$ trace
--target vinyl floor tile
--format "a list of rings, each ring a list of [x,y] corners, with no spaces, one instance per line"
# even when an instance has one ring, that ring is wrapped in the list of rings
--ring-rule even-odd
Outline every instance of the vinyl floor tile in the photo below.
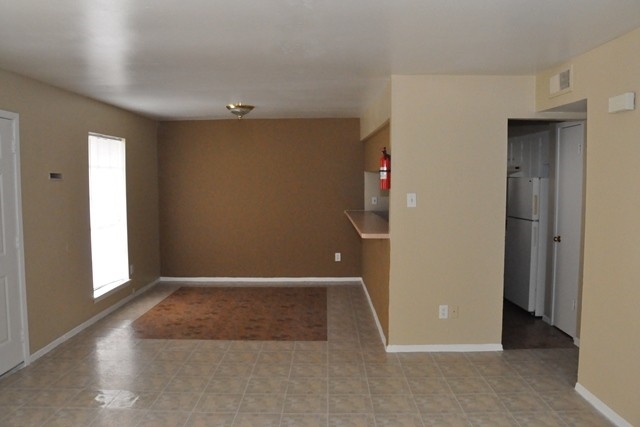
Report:
[[[328,422],[328,418],[326,414],[289,414],[285,413],[282,417],[280,424],[281,427],[326,427]]]
[[[186,411],[191,412],[199,401],[201,393],[185,392],[161,392],[152,403],[150,409],[154,411]]]
[[[461,414],[429,414],[427,415],[423,414],[422,417],[423,424],[427,427],[470,427],[471,423],[465,415]]]
[[[377,427],[422,427],[423,425],[421,417],[419,415],[405,414],[377,414],[374,418]]]
[[[108,409],[109,408],[99,411],[99,412],[90,425],[90,427],[133,427],[137,426],[146,413],[146,411],[138,410]]]
[[[281,395],[286,392],[289,382],[286,378],[260,377],[253,377],[247,381],[248,383],[244,393],[257,394],[274,394]]]
[[[574,390],[577,372],[578,350],[570,347],[533,349],[525,348],[493,352],[459,353],[387,353],[381,342],[367,299],[359,285],[327,285],[328,341],[214,341],[195,339],[141,339],[134,336],[131,323],[178,287],[163,284],[141,295],[25,368],[0,379],[0,427],[19,426],[143,427],[290,426],[300,427],[359,426],[374,427],[457,426],[547,426],[554,427],[611,425]]]
[[[326,394],[328,391],[328,380],[324,378],[310,377],[304,378],[292,378],[287,383],[287,394],[299,395],[304,394],[312,394],[316,395],[321,394]]]
[[[327,394],[304,394],[300,395],[292,394],[288,394],[285,398],[283,412],[289,414],[314,413],[327,413]]]
[[[66,427],[89,426],[99,413],[99,409],[69,408],[63,408],[58,411],[50,418],[45,422],[44,427]]]
[[[25,407],[16,409],[3,419],[0,425],[8,427],[19,426],[38,426],[43,424],[44,422],[55,414],[56,410],[51,408]]]
[[[192,413],[185,426],[186,427],[232,427],[235,418],[235,414],[228,414],[206,413]]]
[[[518,422],[521,427],[566,427],[566,424],[562,420],[560,416],[556,414],[548,412],[537,412],[529,413],[525,412],[519,413],[517,412],[513,414],[514,419]]]

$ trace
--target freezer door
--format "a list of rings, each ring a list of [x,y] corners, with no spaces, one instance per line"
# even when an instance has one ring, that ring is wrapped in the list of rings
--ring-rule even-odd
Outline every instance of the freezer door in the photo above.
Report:
[[[539,216],[540,178],[524,178],[512,177],[507,179],[507,216],[531,220],[538,220]]]
[[[513,218],[507,218],[507,226],[505,251],[504,298],[530,312],[534,312],[536,308],[536,278],[538,270],[537,265],[538,226],[538,222]]]

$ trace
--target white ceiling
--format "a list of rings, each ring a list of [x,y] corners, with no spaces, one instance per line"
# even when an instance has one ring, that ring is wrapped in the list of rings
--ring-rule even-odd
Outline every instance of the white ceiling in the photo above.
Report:
[[[640,0],[194,0],[7,0],[0,2],[0,67],[158,119],[231,118],[224,105],[239,101],[257,106],[247,118],[318,117],[357,117],[380,92],[392,74],[531,74],[584,52],[640,26]]]

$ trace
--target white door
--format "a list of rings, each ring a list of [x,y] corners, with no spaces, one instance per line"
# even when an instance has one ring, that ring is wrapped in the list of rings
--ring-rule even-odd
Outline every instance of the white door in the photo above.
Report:
[[[23,322],[23,298],[22,252],[18,249],[20,245],[19,197],[18,158],[16,151],[16,137],[13,126],[17,126],[17,117],[10,119],[6,118],[7,114],[0,111],[0,375],[10,370],[26,360],[26,356]]]
[[[556,187],[556,204],[554,242],[554,291],[552,323],[561,330],[573,337],[577,337],[577,318],[579,307],[579,285],[581,277],[582,229],[583,205],[583,190],[584,148],[585,144],[584,123],[580,122],[569,122],[558,125],[557,132]]]

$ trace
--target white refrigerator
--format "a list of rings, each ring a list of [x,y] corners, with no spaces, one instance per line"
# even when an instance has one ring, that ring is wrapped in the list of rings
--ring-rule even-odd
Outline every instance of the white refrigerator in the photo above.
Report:
[[[504,297],[515,304],[537,316],[542,316],[544,312],[546,269],[546,256],[548,225],[548,200],[549,182],[548,178],[533,178],[511,177],[507,179],[507,211],[505,253]]]

